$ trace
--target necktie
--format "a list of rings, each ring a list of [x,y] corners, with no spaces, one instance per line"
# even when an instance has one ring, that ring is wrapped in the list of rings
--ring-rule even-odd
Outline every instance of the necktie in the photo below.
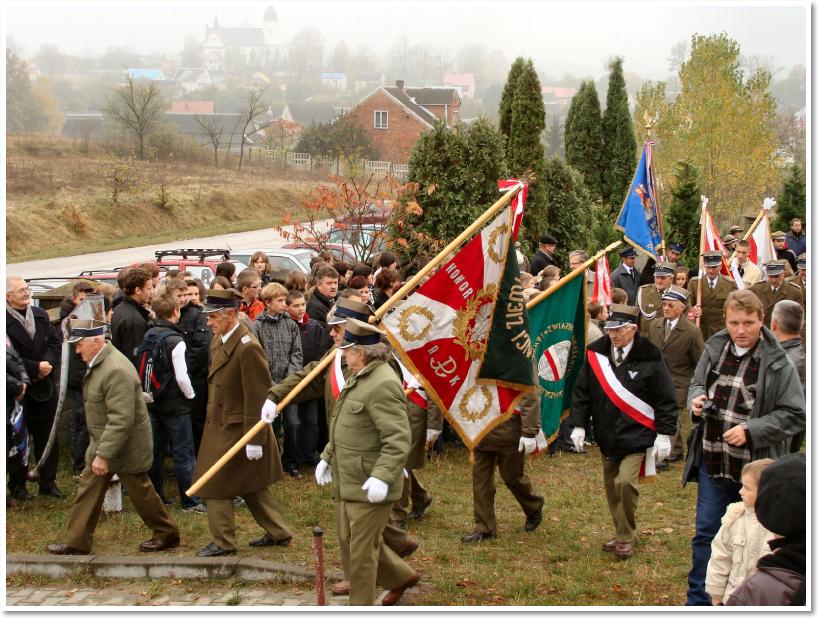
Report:
[[[667,341],[670,335],[670,333],[672,329],[671,322],[667,320],[666,320],[665,324],[664,335],[664,341]]]
[[[628,272],[631,278],[633,279],[633,270],[632,268],[628,268]]]
[[[714,289],[715,283],[715,281],[713,280],[709,280],[709,285],[710,289]]]
[[[740,266],[738,269],[738,270],[740,277],[743,277],[744,275],[744,268]]]
[[[623,361],[623,348],[619,347],[621,348],[617,348],[616,358],[615,358],[617,365],[620,365]]]
[[[778,289],[779,288],[773,287],[772,286],[772,290],[774,294],[776,294]]]

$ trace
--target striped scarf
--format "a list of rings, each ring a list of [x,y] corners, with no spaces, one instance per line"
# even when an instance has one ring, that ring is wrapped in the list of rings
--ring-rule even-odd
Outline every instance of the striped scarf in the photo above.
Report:
[[[7,306],[7,310],[11,316],[19,322],[20,322],[31,338],[33,339],[36,330],[33,312],[30,305],[26,307],[25,316],[11,306]]]

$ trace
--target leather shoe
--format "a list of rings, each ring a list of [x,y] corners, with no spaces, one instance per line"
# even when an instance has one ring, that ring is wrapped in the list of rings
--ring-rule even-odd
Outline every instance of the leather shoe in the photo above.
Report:
[[[663,471],[668,470],[670,465],[666,462],[661,462],[663,463],[656,464],[656,470],[659,471]]]
[[[612,553],[615,551],[617,542],[614,538],[611,540],[602,544],[602,551]]]
[[[235,555],[236,551],[233,550],[229,551],[223,549],[214,543],[212,542],[206,546],[199,551],[196,556],[201,557],[211,557],[228,556]]]
[[[298,479],[302,478],[303,476],[297,467],[293,468],[287,469],[287,473],[293,478]]]
[[[415,574],[410,580],[400,586],[389,591],[382,600],[382,606],[392,606],[397,603],[408,588],[412,587],[418,583],[420,579],[419,575]]]
[[[401,558],[405,558],[410,556],[417,550],[419,546],[419,542],[415,540],[409,538],[406,543],[406,544],[402,550],[398,552],[398,553]]]
[[[496,538],[496,533],[473,532],[462,537],[462,542],[467,543],[481,542],[482,541]]]
[[[63,543],[57,544],[50,544],[46,546],[47,551],[52,554],[57,555],[87,555],[89,552],[76,549],[75,548]]]
[[[64,498],[65,496],[57,487],[54,483],[40,485],[38,495],[43,496],[49,496],[57,498]]]
[[[541,502],[538,510],[532,514],[526,517],[524,529],[527,532],[533,531],[539,526],[542,521],[543,516],[542,511],[544,504],[544,497]]]
[[[12,492],[12,497],[17,500],[22,501],[28,501],[34,498],[32,494],[27,490],[25,486],[23,486],[16,489]]]
[[[634,551],[634,541],[625,543],[616,541],[615,544],[614,555],[619,559],[626,559],[633,555]]]
[[[426,502],[419,506],[413,507],[409,515],[410,518],[416,520],[420,519],[425,513],[428,508],[433,502],[433,497],[429,496]]]
[[[336,583],[331,586],[331,590],[332,594],[337,596],[349,594],[350,590],[350,580],[345,579]]]
[[[168,540],[163,540],[155,538],[152,538],[143,542],[139,546],[139,550],[143,552],[157,552],[168,549],[175,548],[179,545],[180,541],[179,535]]]
[[[260,537],[249,541],[249,546],[254,547],[265,547],[277,545],[278,546],[288,546],[293,536],[289,536],[280,540],[276,540],[266,532]]]

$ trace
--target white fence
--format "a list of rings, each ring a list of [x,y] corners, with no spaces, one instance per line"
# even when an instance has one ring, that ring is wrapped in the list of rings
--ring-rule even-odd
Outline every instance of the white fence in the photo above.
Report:
[[[357,160],[350,164],[345,159],[316,156],[306,153],[299,153],[266,149],[252,149],[248,149],[248,156],[251,161],[265,163],[293,170],[308,171],[323,171],[330,174],[343,175],[352,170],[359,172],[372,173],[383,178],[392,175],[400,181],[405,181],[408,174],[408,165],[385,161]]]

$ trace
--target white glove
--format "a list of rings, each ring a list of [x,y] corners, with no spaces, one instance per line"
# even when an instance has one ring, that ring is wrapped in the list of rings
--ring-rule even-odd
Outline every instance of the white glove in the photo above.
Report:
[[[315,478],[318,485],[323,486],[332,482],[332,478],[330,466],[325,460],[320,460],[315,469]]]
[[[540,453],[548,448],[548,443],[543,431],[541,429],[535,438],[536,444],[536,452]]]
[[[246,455],[249,460],[260,460],[263,456],[263,449],[261,445],[256,445],[246,444]]]
[[[520,438],[519,443],[518,451],[523,452],[527,455],[535,451],[537,446],[537,442],[535,438],[528,438],[524,436]]]
[[[570,438],[574,446],[575,450],[579,453],[583,452],[584,446],[585,432],[584,428],[580,427],[574,427],[570,435]]]
[[[264,403],[262,408],[260,417],[263,422],[269,423],[273,423],[278,413],[277,404],[269,399],[267,399]]]
[[[426,444],[430,445],[434,443],[440,434],[440,430],[428,429],[426,431]]]
[[[671,451],[671,445],[669,436],[665,435],[661,435],[657,434],[654,444],[654,449],[656,453],[656,461],[660,462],[669,456]]]
[[[388,484],[374,477],[369,477],[362,486],[362,490],[366,490],[368,501],[372,503],[379,503],[385,500],[388,492]]]

